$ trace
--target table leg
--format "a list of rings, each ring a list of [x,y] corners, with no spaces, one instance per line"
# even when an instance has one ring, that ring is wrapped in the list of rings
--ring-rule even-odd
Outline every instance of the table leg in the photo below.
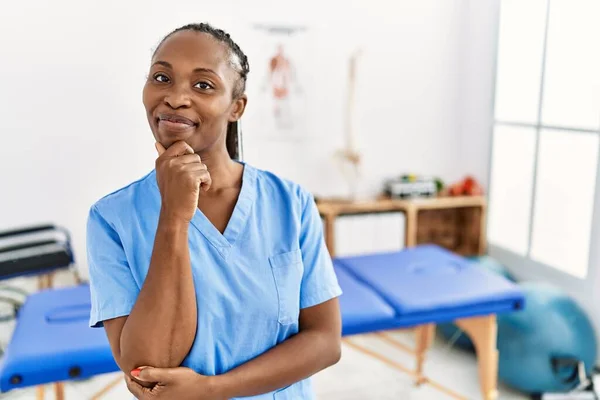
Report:
[[[43,290],[47,288],[47,282],[45,274],[43,274],[37,276],[38,285],[38,289],[39,291]]]
[[[55,396],[56,400],[64,400],[64,384],[61,382],[56,382],[54,386],[55,386]]]
[[[327,247],[332,258],[335,257],[335,234],[334,229],[335,221],[335,217],[330,215],[326,215],[324,219],[325,219],[325,230],[324,234]]]
[[[480,385],[484,400],[496,400],[498,397],[497,386],[498,364],[497,337],[497,322],[495,314],[486,316],[463,319],[456,321],[457,326],[469,335],[474,345],[477,354]]]
[[[405,234],[405,245],[408,249],[408,247],[413,247],[417,245],[417,225],[418,221],[417,216],[418,212],[415,207],[411,206],[406,209]]]
[[[36,388],[36,400],[44,400],[45,394],[45,389],[43,385],[38,385]]]
[[[51,272],[46,275],[47,282],[47,288],[52,288],[53,286],[54,280],[54,276],[55,272]]]
[[[417,379],[416,384],[419,385],[423,384],[427,380],[423,373],[423,368],[425,360],[426,353],[431,346],[435,337],[435,324],[425,324],[417,327],[415,331],[416,335],[416,348],[415,352],[416,358],[416,369]]]
[[[487,251],[487,238],[486,234],[487,230],[486,225],[487,227],[487,209],[485,205],[481,205],[480,226],[480,230],[479,251],[479,255],[485,255]]]

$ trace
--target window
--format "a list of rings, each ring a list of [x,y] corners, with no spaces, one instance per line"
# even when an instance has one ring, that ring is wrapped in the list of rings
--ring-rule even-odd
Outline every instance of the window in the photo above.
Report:
[[[572,131],[542,129],[539,134],[536,184],[535,189],[532,225],[532,240],[530,246],[530,255],[533,260],[538,261],[581,278],[586,276],[589,250],[598,154],[598,135]]]
[[[578,278],[585,278],[587,274],[595,198],[600,140],[600,51],[600,25],[596,22],[600,13],[600,3],[596,0],[503,0],[501,8],[496,79],[495,116],[492,145],[488,231],[490,244],[519,256],[528,261],[544,265]]]
[[[488,237],[491,242],[523,256],[527,255],[529,244],[529,222],[531,217],[532,185],[533,185],[536,131],[529,127],[518,127],[497,125],[493,137],[492,171],[490,192],[491,204],[488,221]]]

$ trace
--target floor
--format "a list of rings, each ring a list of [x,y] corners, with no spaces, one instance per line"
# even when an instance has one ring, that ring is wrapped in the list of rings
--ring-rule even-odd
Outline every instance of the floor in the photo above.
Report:
[[[450,397],[427,385],[418,388],[413,385],[408,375],[396,370],[377,360],[363,354],[344,344],[342,359],[338,364],[314,376],[314,384],[318,399],[337,400],[364,400],[368,399],[387,400],[422,400],[426,399],[443,400]],[[476,360],[473,354],[449,346],[446,341],[438,337],[429,351],[425,369],[430,377],[440,383],[450,387],[455,391],[469,399],[476,400],[480,399]],[[98,391],[114,380],[119,378],[121,374],[108,374],[89,380],[66,383],[66,399],[84,400],[89,399]],[[414,366],[414,359],[409,355],[372,336],[360,336],[351,338],[354,342],[392,358],[393,360],[410,367]],[[133,399],[122,382],[121,381],[102,398],[113,400],[129,400]],[[35,389],[27,389],[0,395],[0,399],[15,400],[37,399]],[[528,398],[500,385],[499,400],[523,400]],[[5,344],[10,338],[14,324],[10,322],[0,323],[0,343]],[[409,331],[393,333],[395,339],[408,345],[413,345],[413,335]],[[9,283],[30,290],[35,290],[35,282],[22,278]],[[54,399],[51,386],[46,387],[47,399]],[[64,282],[67,284],[68,278],[59,277],[57,286]]]

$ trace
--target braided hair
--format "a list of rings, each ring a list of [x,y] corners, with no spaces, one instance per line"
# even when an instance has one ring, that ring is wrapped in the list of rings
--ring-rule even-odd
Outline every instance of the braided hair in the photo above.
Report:
[[[226,45],[233,56],[231,66],[240,76],[234,87],[233,94],[234,99],[245,93],[247,77],[249,73],[249,65],[248,58],[237,44],[231,39],[230,34],[207,23],[192,23],[180,27],[174,30],[163,38],[154,52],[154,56],[164,41],[176,33],[183,31],[191,31],[210,34],[216,40]],[[237,159],[241,156],[238,151],[239,135],[237,122],[235,123],[229,123],[227,130],[226,145],[229,154],[232,159]]]

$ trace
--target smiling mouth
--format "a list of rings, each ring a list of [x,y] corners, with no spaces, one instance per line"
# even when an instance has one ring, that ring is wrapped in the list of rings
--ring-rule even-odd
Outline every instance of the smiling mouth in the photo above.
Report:
[[[158,116],[157,121],[158,128],[164,132],[164,133],[175,134],[187,132],[196,128],[197,124],[193,121],[187,118],[178,115],[170,114],[162,114]]]
[[[158,116],[157,121],[159,123],[164,122],[174,124],[186,125],[191,126],[195,126],[196,124],[195,122],[189,119],[182,116],[170,114],[163,114]]]

